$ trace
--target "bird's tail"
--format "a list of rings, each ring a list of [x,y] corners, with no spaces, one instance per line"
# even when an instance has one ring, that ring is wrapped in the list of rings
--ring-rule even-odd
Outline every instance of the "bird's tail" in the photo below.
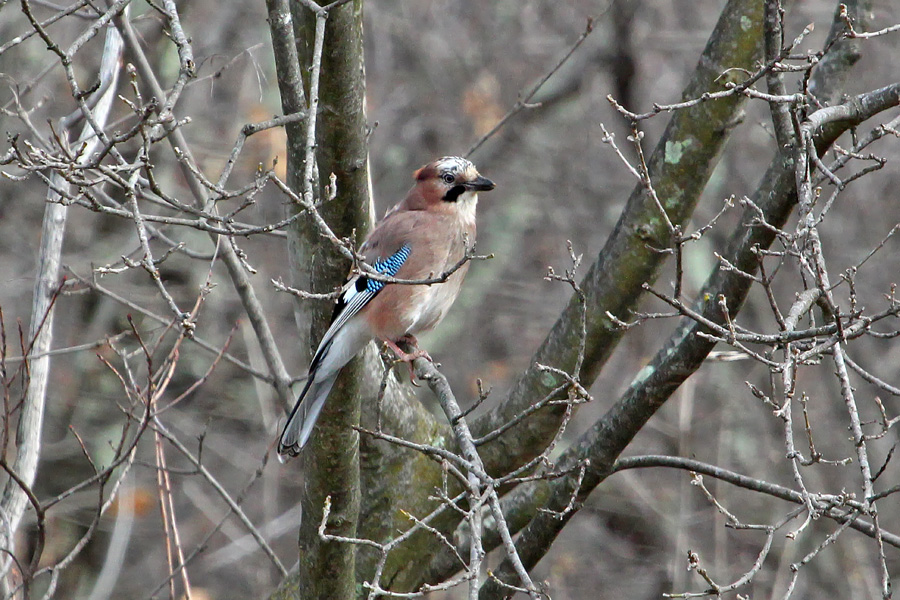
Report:
[[[283,462],[284,458],[297,456],[307,442],[327,398],[338,376],[338,371],[320,380],[316,380],[315,376],[311,375],[295,406],[290,415],[281,435],[278,447],[279,460]]]

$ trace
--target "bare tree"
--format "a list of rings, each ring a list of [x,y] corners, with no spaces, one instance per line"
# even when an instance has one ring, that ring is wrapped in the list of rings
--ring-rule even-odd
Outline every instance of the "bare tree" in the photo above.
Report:
[[[0,315],[0,373],[3,383],[2,582],[5,597],[202,597],[202,593],[290,598],[549,597],[561,586],[539,566],[576,541],[553,542],[606,509],[598,496],[629,499],[639,516],[621,526],[659,562],[639,588],[625,574],[645,567],[614,549],[641,545],[614,539],[615,525],[592,525],[592,551],[573,558],[589,586],[625,594],[693,597],[756,593],[785,598],[829,590],[890,599],[900,540],[893,457],[897,428],[895,261],[891,251],[900,218],[885,201],[868,210],[872,195],[890,195],[900,84],[866,63],[900,34],[889,10],[862,2],[793,7],[778,0],[729,0],[704,35],[706,43],[676,102],[664,103],[664,78],[641,85],[642,55],[657,52],[640,27],[660,18],[702,23],[701,15],[642,3],[593,6],[438,7],[424,2],[394,8],[361,1],[267,0],[264,7],[77,2],[67,7],[25,0],[0,29],[0,63],[8,88],[1,105],[9,124],[0,211],[25,210],[8,236],[38,234],[32,218],[43,211],[41,243],[33,246],[31,309],[23,309],[21,286],[9,286]],[[530,272],[518,199],[486,218],[515,242],[465,256],[476,264],[468,287],[490,311],[463,311],[471,321],[456,352],[434,353],[446,368],[418,359],[414,371],[430,392],[418,394],[373,345],[343,370],[303,457],[281,466],[269,461],[279,420],[330,317],[333,300],[349,269],[397,285],[424,285],[379,276],[356,251],[376,215],[372,178],[402,146],[384,140],[414,128],[423,154],[441,134],[469,152],[487,174],[531,172],[523,197],[549,165],[564,179],[552,208],[562,230],[540,237],[555,248],[553,267]],[[527,275],[549,281],[543,328],[516,321],[499,341],[482,326],[528,300],[509,283]],[[515,40],[555,19],[562,32],[542,72],[508,48],[497,64],[473,51],[508,44],[503,18]],[[429,119],[412,124],[424,107],[387,82],[384,69],[404,65],[436,115],[455,89],[473,129]],[[681,393],[678,443],[641,441]],[[587,74],[605,63],[610,74],[606,124],[598,124]],[[608,178],[627,197],[608,233],[597,206]],[[721,421],[747,419],[742,429],[719,426],[715,444],[703,439],[708,423],[687,414],[695,402]],[[491,369],[490,342],[523,352],[522,369]],[[499,75],[525,66],[535,82],[518,81],[513,102],[501,102]],[[861,580],[833,583],[828,573],[851,552]],[[564,203],[583,163],[590,172],[581,207]],[[570,136],[589,129],[599,141],[596,156],[577,152]],[[487,285],[477,274],[495,258],[516,268]],[[561,148],[530,163],[518,162],[524,142]],[[374,58],[379,90],[367,90],[365,53]],[[435,67],[445,39],[454,42],[455,61]],[[607,238],[594,261],[584,257],[598,230]],[[566,116],[574,103],[595,122]],[[721,448],[756,448],[749,460]],[[493,304],[486,289],[513,288]],[[416,154],[397,161],[419,165],[432,157]],[[30,322],[13,334],[8,315]],[[370,106],[388,117],[378,130]],[[690,530],[694,517],[717,526]]]

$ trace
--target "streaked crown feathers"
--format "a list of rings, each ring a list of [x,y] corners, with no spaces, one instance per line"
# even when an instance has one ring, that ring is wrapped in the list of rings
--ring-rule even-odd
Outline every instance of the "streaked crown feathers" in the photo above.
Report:
[[[449,175],[455,178],[462,175],[464,180],[470,180],[478,177],[478,172],[474,164],[470,161],[464,158],[456,156],[446,156],[438,159],[424,166],[415,172],[414,178],[421,181],[425,179]]]

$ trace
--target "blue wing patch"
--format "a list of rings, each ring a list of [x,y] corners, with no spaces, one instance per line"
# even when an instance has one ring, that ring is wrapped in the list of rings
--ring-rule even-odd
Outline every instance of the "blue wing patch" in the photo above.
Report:
[[[385,259],[377,259],[372,266],[379,274],[394,277],[410,255],[411,249],[408,244],[404,244],[400,249]],[[365,289],[370,292],[377,293],[386,285],[385,282],[363,278],[366,280],[365,285]]]
[[[310,372],[312,375],[339,330],[386,286],[385,282],[370,279],[364,275],[356,275],[355,280],[351,279],[335,306],[331,324],[322,339],[311,364]],[[411,247],[405,243],[401,248],[391,255],[383,259],[376,259],[372,266],[378,273],[390,277],[394,277],[411,254]]]

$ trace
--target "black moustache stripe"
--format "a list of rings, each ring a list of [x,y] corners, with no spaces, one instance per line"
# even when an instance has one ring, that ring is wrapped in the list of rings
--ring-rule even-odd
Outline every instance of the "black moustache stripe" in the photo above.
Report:
[[[466,191],[464,186],[460,185],[457,185],[448,190],[443,198],[444,201],[451,202],[456,202],[462,194]]]

